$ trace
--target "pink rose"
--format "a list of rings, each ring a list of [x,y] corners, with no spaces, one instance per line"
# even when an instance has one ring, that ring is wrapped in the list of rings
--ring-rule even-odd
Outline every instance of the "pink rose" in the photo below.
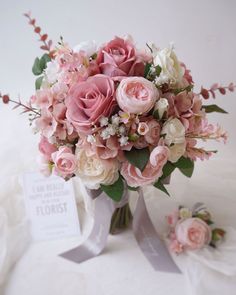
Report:
[[[122,76],[144,76],[144,64],[143,60],[141,56],[137,55],[135,48],[130,39],[124,39],[117,37],[110,42],[98,51],[97,62],[102,73],[111,77]]]
[[[66,102],[67,109],[66,116],[70,123],[71,122],[78,132],[85,133],[89,133],[92,126],[97,123],[101,116],[105,117],[110,116],[113,110],[116,103],[114,96],[115,89],[114,88],[114,82],[108,77],[99,74],[88,78],[87,81],[79,83],[75,85],[70,89]]]
[[[76,158],[71,149],[67,147],[62,147],[64,146],[60,147],[58,151],[53,153],[52,155],[52,159],[55,165],[54,169],[54,173],[63,177],[64,178],[72,176],[76,169]]]
[[[42,136],[39,143],[39,150],[47,161],[51,160],[51,157],[52,153],[53,153],[58,150],[57,149],[56,146],[50,143],[49,142],[47,138],[43,136]]]
[[[146,142],[152,145],[157,145],[160,138],[160,134],[161,128],[159,123],[154,119],[147,121],[148,128],[149,126],[149,130],[144,136]]]
[[[146,113],[151,110],[154,106],[156,101],[159,97],[159,93],[157,89],[153,83],[142,77],[130,77],[122,80],[119,85],[116,91],[117,102],[119,106],[124,112],[136,114]]]
[[[154,183],[162,174],[162,170],[167,161],[169,151],[167,147],[161,146],[157,146],[159,147],[154,148],[150,155],[150,158],[144,170],[142,171],[138,168],[132,165],[127,161],[126,162],[122,164],[121,170],[121,174],[125,179],[128,185],[132,187],[137,187],[142,185],[146,185]]]
[[[211,240],[211,230],[209,226],[202,220],[198,218],[187,218],[189,219],[180,220],[177,224],[175,230],[176,238],[179,243],[180,243],[187,249],[193,250],[202,248],[204,245],[208,244]]]

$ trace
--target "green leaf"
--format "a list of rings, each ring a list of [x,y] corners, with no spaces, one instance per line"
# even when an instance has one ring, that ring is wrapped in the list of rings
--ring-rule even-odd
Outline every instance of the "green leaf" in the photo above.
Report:
[[[163,175],[161,177],[162,180],[166,178],[171,175],[171,174],[175,169],[176,168],[172,163],[168,161],[163,168]]]
[[[176,89],[173,91],[175,95],[176,95],[184,91],[190,92],[193,88],[193,85],[191,84],[186,87],[177,89]]]
[[[33,74],[37,76],[42,74],[44,69],[46,68],[47,62],[49,62],[51,59],[49,55],[48,54],[44,54],[40,59],[37,57],[34,62],[32,69]]]
[[[142,171],[143,171],[149,159],[150,153],[149,149],[147,148],[139,149],[133,148],[129,151],[125,151],[124,154],[127,160],[133,165],[138,168]]]
[[[34,62],[34,64],[32,68],[32,70],[33,74],[37,76],[38,75],[42,74],[42,71],[40,65],[40,59],[37,57]]]
[[[48,62],[52,60],[51,59],[49,55],[47,54],[45,54],[41,57],[40,62],[40,66],[42,71],[45,69]]]
[[[155,72],[157,77],[159,77],[160,74],[162,70],[161,66],[157,65],[155,68]]]
[[[157,120],[159,121],[160,119],[159,115],[158,110],[155,110],[153,113],[153,117]]]
[[[161,180],[162,179],[158,179],[158,181],[154,183],[154,187],[158,188],[160,190],[165,193],[169,196],[171,195],[169,193],[163,184]]]
[[[215,112],[228,114],[229,113],[215,104],[211,104],[213,105],[203,105],[202,108],[206,110],[205,111],[206,113],[210,113]]]
[[[185,157],[181,157],[176,163],[173,164],[186,176],[190,178],[192,176],[194,168],[194,162],[190,159]]]
[[[117,181],[111,185],[100,185],[101,189],[113,200],[117,202],[119,202],[121,200],[124,190],[124,184],[121,176],[119,174],[119,177]]]
[[[42,83],[43,77],[44,76],[41,76],[37,78],[35,82],[35,88],[36,90],[40,89]]]
[[[150,69],[152,65],[151,63],[146,63],[144,71],[144,77],[146,78],[148,75],[150,71]]]

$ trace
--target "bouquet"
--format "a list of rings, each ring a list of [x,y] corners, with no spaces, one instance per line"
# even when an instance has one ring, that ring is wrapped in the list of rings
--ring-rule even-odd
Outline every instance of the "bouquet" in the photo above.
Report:
[[[203,87],[199,90],[195,90],[192,76],[186,65],[177,58],[173,45],[162,49],[154,44],[147,44],[145,49],[139,50],[130,36],[117,37],[98,47],[94,41],[80,43],[72,48],[61,38],[55,46],[43,32],[28,12],[25,15],[42,43],[41,48],[46,53],[35,59],[32,70],[36,77],[35,92],[27,104],[12,99],[6,94],[1,94],[2,101],[6,104],[11,102],[28,114],[30,122],[35,132],[40,134],[39,149],[41,156],[41,171],[46,175],[55,174],[67,180],[78,176],[89,190],[101,190],[115,202],[120,202],[125,189],[136,190],[146,185],[151,185],[168,194],[164,181],[178,168],[187,178],[192,176],[195,161],[208,159],[217,151],[205,149],[199,141],[214,140],[226,142],[227,134],[220,126],[211,124],[208,120],[208,115],[213,112],[226,113],[226,111],[215,104],[204,104],[210,97],[215,98],[217,92],[223,95],[235,89],[233,82],[226,86],[215,84],[208,89]],[[127,226],[131,217],[128,205],[124,206],[116,210],[113,220],[118,227]]]

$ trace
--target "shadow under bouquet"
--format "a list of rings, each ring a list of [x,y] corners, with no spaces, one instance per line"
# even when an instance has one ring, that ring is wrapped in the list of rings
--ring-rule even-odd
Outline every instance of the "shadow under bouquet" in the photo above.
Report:
[[[67,180],[78,176],[91,193],[101,190],[113,201],[119,203],[127,190],[139,190],[146,185],[151,185],[168,194],[165,183],[175,169],[179,169],[187,178],[192,176],[195,161],[209,159],[216,151],[206,149],[198,144],[198,140],[219,140],[226,141],[227,135],[219,125],[214,125],[208,122],[208,114],[212,112],[227,113],[215,104],[204,104],[209,97],[215,98],[217,92],[223,95],[228,91],[234,91],[235,85],[231,83],[225,87],[215,84],[209,89],[201,88],[198,92],[194,88],[194,83],[189,69],[177,57],[172,46],[162,49],[153,44],[147,44],[146,49],[141,50],[137,49],[131,37],[127,36],[123,38],[117,37],[99,47],[93,42],[83,42],[72,48],[61,38],[57,45],[53,46],[47,35],[43,33],[30,14],[26,14],[30,24],[38,35],[42,44],[41,49],[45,51],[41,58],[36,57],[32,70],[37,78],[35,84],[36,91],[27,104],[11,99],[9,95],[1,95],[2,102],[6,104],[11,102],[28,114],[30,122],[36,133],[40,133],[39,149],[41,156],[41,171],[46,175],[55,174]],[[113,233],[118,229],[127,227],[132,217],[128,203],[126,202],[113,212],[111,229]]]

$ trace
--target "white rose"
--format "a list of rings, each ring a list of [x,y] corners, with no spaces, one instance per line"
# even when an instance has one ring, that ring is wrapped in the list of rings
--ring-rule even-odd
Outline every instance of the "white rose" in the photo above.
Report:
[[[94,40],[92,41],[84,41],[80,43],[73,48],[73,51],[77,53],[80,51],[84,51],[87,55],[87,57],[89,57],[93,55],[97,50],[97,46],[95,41]]]
[[[159,119],[161,119],[166,111],[167,111],[169,104],[167,99],[165,98],[161,98],[156,102],[155,107],[155,108],[153,109],[158,110]]]
[[[159,65],[162,69],[159,77],[157,77],[155,81],[157,85],[160,85],[165,83],[169,83],[173,85],[177,84],[177,83],[181,82],[182,79],[184,74],[184,70],[182,66],[180,64],[178,60],[176,55],[173,50],[173,47],[168,47],[170,48],[165,48],[161,50],[157,50],[155,54],[156,54],[153,61],[155,67]]]
[[[118,161],[114,159],[104,160],[99,159],[95,154],[90,152],[89,150],[85,150],[79,147],[78,147],[76,151],[77,164],[76,175],[80,177],[84,184],[90,189],[97,189],[101,186],[99,184],[110,185],[117,181],[119,176],[118,169],[119,168]]]
[[[166,143],[169,147],[172,144],[177,144],[184,143],[185,141],[185,128],[179,119],[175,118],[167,121],[163,126],[161,133],[164,137],[165,145]]]
[[[186,149],[186,144],[185,142],[183,143],[176,144],[169,146],[169,155],[168,160],[173,163],[177,162],[184,154]]]

